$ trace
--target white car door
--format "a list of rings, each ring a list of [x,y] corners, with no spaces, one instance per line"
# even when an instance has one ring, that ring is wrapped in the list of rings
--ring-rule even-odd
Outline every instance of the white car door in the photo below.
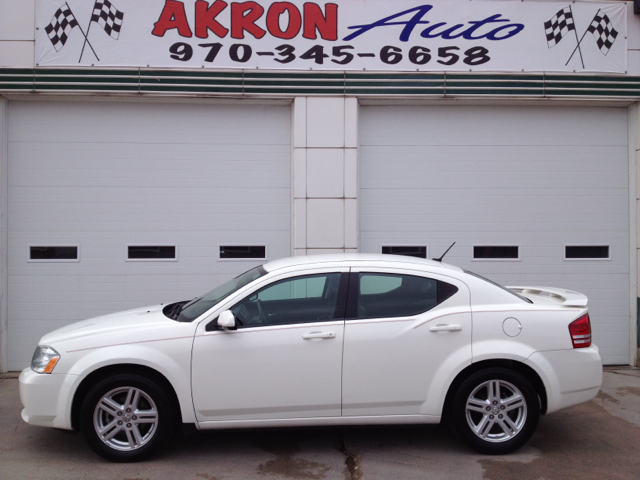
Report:
[[[430,275],[416,270],[380,269],[352,269],[349,289],[343,360],[343,416],[412,415],[439,415],[427,402],[429,395],[441,390],[460,365],[471,363],[471,315],[469,289],[463,282],[443,275]]]
[[[215,320],[200,325],[194,340],[192,363],[192,392],[197,418],[203,428],[222,421],[260,420],[340,416],[342,352],[348,269],[333,269],[279,279],[251,293],[230,307],[237,321],[238,329],[233,331],[214,329]]]

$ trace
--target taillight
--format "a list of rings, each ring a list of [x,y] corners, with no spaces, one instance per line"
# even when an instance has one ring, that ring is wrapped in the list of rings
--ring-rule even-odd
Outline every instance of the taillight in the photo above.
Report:
[[[585,313],[585,315],[576,320],[569,325],[569,330],[574,348],[585,348],[591,346],[591,328],[589,315]]]

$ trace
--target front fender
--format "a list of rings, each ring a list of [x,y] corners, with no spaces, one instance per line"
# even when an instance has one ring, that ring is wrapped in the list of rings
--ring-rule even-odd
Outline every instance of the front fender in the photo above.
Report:
[[[97,348],[83,351],[67,352],[72,355],[78,355],[69,370],[68,375],[74,379],[69,392],[69,400],[74,396],[81,383],[91,374],[105,367],[127,364],[144,366],[154,370],[164,376],[174,389],[179,402],[183,423],[196,423],[191,396],[190,380],[191,376],[191,353],[193,338],[188,337],[157,342],[148,342]],[[72,402],[68,400],[68,415],[70,420]],[[158,348],[158,344],[162,344],[162,349]]]

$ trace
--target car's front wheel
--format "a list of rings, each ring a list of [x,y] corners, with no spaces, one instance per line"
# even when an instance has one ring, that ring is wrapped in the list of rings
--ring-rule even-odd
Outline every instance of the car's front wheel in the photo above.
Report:
[[[80,416],[82,431],[89,445],[94,451],[107,460],[125,462],[145,459],[162,447],[173,434],[176,426],[176,416],[170,399],[162,388],[152,380],[137,374],[117,374],[99,382],[89,391],[83,403]]]
[[[456,433],[472,448],[482,453],[491,454],[504,454],[512,452],[523,446],[532,436],[538,424],[540,413],[540,407],[537,395],[530,382],[519,373],[503,368],[490,368],[472,374],[460,385],[454,397],[451,413],[451,422]]]

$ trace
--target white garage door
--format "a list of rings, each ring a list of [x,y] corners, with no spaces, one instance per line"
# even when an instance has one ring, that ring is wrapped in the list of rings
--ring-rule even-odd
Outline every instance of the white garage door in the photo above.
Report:
[[[63,102],[11,102],[9,106],[9,334],[8,368],[15,371],[28,365],[39,337],[56,328],[91,316],[173,300],[189,299],[260,263],[264,260],[219,260],[219,246],[265,246],[268,259],[290,256],[290,106]],[[167,256],[176,258],[133,259],[129,257]],[[61,258],[72,255],[77,246],[78,261]],[[261,255],[260,247],[249,253]]]
[[[381,246],[428,245],[429,257],[440,256],[453,241],[458,242],[445,259],[449,263],[483,274],[502,283],[562,287],[577,290],[589,296],[594,338],[607,364],[627,364],[629,360],[630,296],[629,223],[629,162],[626,109],[613,108],[518,107],[434,107],[366,106],[361,108],[361,249],[365,252],[380,252]],[[517,258],[473,258],[492,256],[513,257]]]

